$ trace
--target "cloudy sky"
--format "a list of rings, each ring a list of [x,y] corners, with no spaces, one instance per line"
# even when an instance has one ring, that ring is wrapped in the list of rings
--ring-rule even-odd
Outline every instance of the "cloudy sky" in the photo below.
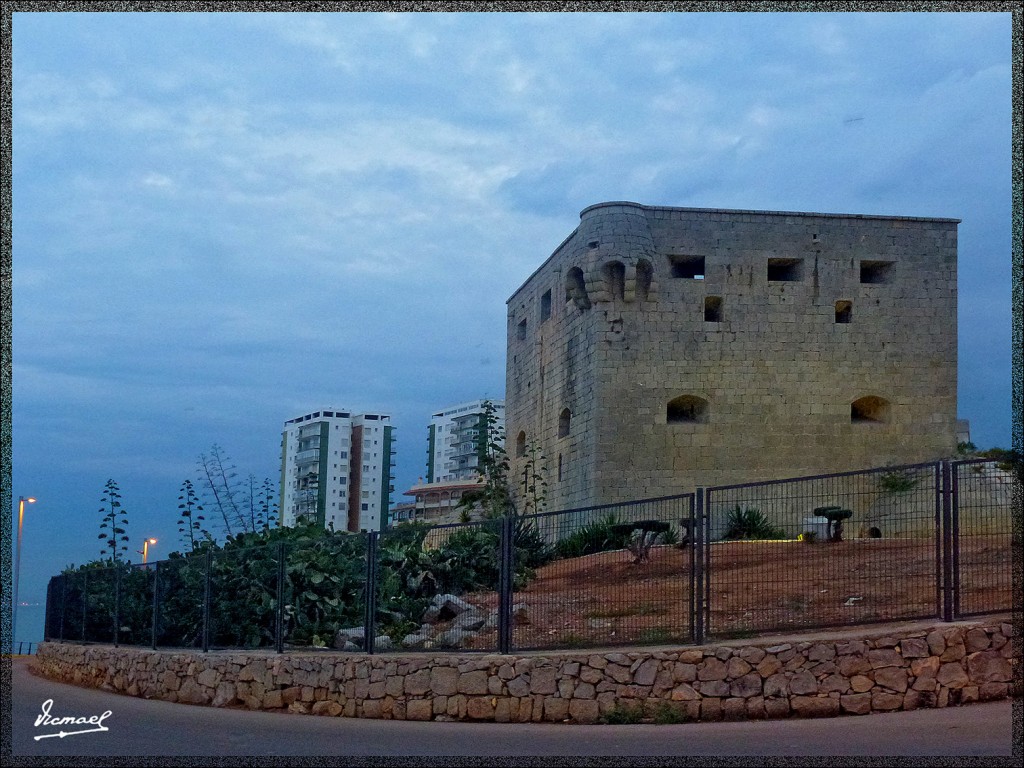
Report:
[[[970,419],[976,444],[1009,446],[1011,421],[1010,14],[218,14],[16,13],[13,25],[13,495],[37,495],[25,527],[20,598],[41,601],[47,576],[98,555],[99,500],[108,477],[121,486],[134,550],[145,536],[158,536],[157,557],[177,548],[177,493],[201,453],[218,442],[244,474],[277,479],[282,421],[321,406],[392,412],[398,433],[395,501],[423,473],[430,412],[471,398],[504,396],[506,299],[576,226],[581,208],[605,200],[629,200],[654,205],[959,217],[960,416]]]

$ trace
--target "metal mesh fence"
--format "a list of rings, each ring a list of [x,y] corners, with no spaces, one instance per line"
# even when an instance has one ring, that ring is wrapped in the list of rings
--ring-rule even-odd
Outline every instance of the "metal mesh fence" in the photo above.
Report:
[[[152,645],[152,618],[153,590],[156,583],[155,566],[137,564],[121,567],[118,607],[118,625],[117,640],[120,644],[131,645]]]
[[[1013,527],[1012,522],[1014,473],[1012,464],[982,460],[955,463],[952,468],[953,491],[953,550],[956,605],[955,612],[958,616],[1013,609],[1011,560]]]
[[[363,649],[366,598],[365,589],[368,534],[329,537],[306,547],[288,547],[285,554],[285,581],[282,589],[284,642],[291,647],[333,647],[343,650],[359,650]]]
[[[692,494],[673,497],[545,514],[523,518],[514,539],[514,592],[511,611],[511,646],[516,649],[562,648],[686,642],[692,639],[693,572],[691,566]]]
[[[158,595],[156,634],[156,645],[161,646],[193,648],[202,647],[204,627],[204,605],[206,574],[206,558],[201,555],[194,555],[187,558],[177,558],[159,562]]]
[[[65,640],[84,641],[83,624],[84,613],[86,609],[84,598],[84,589],[87,585],[87,572],[66,573],[62,604],[63,612],[61,631],[61,637]]]
[[[81,575],[87,576],[82,585],[82,593],[84,602],[83,611],[83,637],[85,642],[111,643],[114,639],[117,570],[113,568],[85,570]]]
[[[46,608],[44,623],[44,640],[50,640],[60,639],[62,631],[61,622],[63,612],[64,588],[66,576],[62,575],[51,577],[47,585]]]
[[[51,640],[184,648],[330,648],[347,651],[436,650],[496,652],[702,642],[706,634],[720,637],[941,616],[945,619],[1012,609],[1013,466],[990,459],[904,466],[706,489],[692,494],[527,516],[452,525],[407,524],[381,533],[334,535],[302,541],[205,552],[143,565],[89,566],[49,580],[44,635]]]
[[[211,647],[226,648],[255,648],[273,646],[275,642],[277,580],[278,574],[277,546],[259,546],[248,548],[214,552],[211,557],[210,620],[209,627]]]
[[[708,627],[710,635],[733,636],[795,628],[829,626],[937,616],[940,607],[939,464],[926,464],[708,489],[707,583]]]
[[[378,541],[375,604],[376,650],[431,649],[482,651],[497,651],[499,646],[498,627],[501,520],[488,520],[459,524],[428,526],[416,524],[403,526],[381,533]]]

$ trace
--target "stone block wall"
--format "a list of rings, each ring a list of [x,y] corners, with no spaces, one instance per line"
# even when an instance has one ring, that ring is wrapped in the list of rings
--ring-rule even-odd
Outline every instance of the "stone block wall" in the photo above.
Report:
[[[414,654],[372,656],[331,652],[276,654],[264,652],[188,652],[43,643],[33,664],[47,678],[148,698],[218,707],[233,706],[333,716],[415,720],[465,720],[593,723],[617,708],[642,706],[649,714],[668,707],[681,719],[696,721],[828,716],[948,706],[1020,695],[1017,670],[1020,654],[1008,617],[935,625],[921,623],[877,629],[686,648],[553,653],[518,656]]]
[[[548,461],[548,509],[562,509],[689,492],[696,486],[738,483],[935,460],[952,454],[956,447],[957,295],[957,221],[953,219],[658,207],[619,202],[585,208],[578,227],[508,300],[506,431],[512,478],[520,477],[524,460],[516,439],[539,446]],[[668,405],[682,398],[703,404],[699,419],[670,419]]]

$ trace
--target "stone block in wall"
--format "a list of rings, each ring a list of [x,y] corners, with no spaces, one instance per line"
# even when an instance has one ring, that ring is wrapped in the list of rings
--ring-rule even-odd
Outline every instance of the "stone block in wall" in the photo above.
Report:
[[[967,673],[970,680],[976,683],[993,682],[1008,682],[1012,675],[1010,661],[996,651],[979,651],[968,656],[966,660],[967,664]]]
[[[808,672],[802,671],[793,675],[789,682],[789,689],[791,693],[798,696],[816,693],[818,690],[818,686],[816,678]]]
[[[704,681],[723,680],[727,678],[728,674],[727,666],[720,660],[713,657],[709,657],[699,666],[697,676],[699,681]]]
[[[790,704],[788,698],[765,698],[764,702],[766,718],[774,719],[785,718],[790,715]]]
[[[699,689],[701,697],[715,697],[722,698],[728,696],[730,692],[730,686],[725,680],[711,680],[699,683]]]
[[[987,649],[990,645],[991,641],[989,636],[983,628],[974,628],[967,631],[964,639],[965,647],[968,654]]]
[[[874,679],[876,684],[893,691],[902,693],[906,691],[908,687],[908,673],[905,668],[895,667],[884,667],[874,671]]]
[[[434,695],[442,695],[449,696],[455,694],[458,689],[459,671],[452,667],[433,667],[430,672],[430,689]]]
[[[956,662],[950,662],[941,665],[939,670],[936,676],[936,680],[945,688],[961,688],[970,682],[967,674],[960,663]]]
[[[867,655],[873,669],[877,669],[890,666],[895,667],[903,666],[904,660],[900,653],[894,649],[888,648],[876,649],[869,650]]]
[[[940,660],[944,662],[957,661],[965,657],[967,653],[963,638],[958,632],[955,634],[947,634],[945,638],[946,647],[940,656]]]
[[[741,698],[729,698],[722,701],[722,716],[724,720],[735,721],[746,719],[746,700]]]
[[[717,721],[722,719],[722,704],[720,699],[716,698],[709,698],[700,700],[700,720],[705,721]]]
[[[904,695],[902,694],[882,692],[876,692],[872,694],[872,709],[876,711],[893,711],[901,708],[903,703]]]
[[[568,709],[569,716],[575,721],[581,723],[595,723],[600,715],[598,702],[594,700],[574,699],[569,702]]]
[[[660,663],[655,659],[649,659],[640,663],[633,675],[633,682],[638,685],[653,685],[659,670]]]
[[[1006,698],[1009,694],[1009,684],[1000,682],[987,682],[979,685],[979,700],[986,701]]]
[[[568,717],[569,705],[569,701],[564,699],[549,696],[543,700],[543,720],[551,722],[560,722]]]
[[[755,672],[750,672],[732,681],[729,689],[730,695],[737,698],[746,699],[762,694],[762,679],[760,675]]]
[[[468,696],[466,703],[466,714],[470,719],[479,720],[492,720],[494,717],[496,700],[492,697],[484,696]]]
[[[858,715],[869,714],[871,711],[871,693],[855,693],[840,696],[840,704],[842,711],[851,714]]]
[[[922,638],[906,638],[900,641],[900,650],[901,654],[904,659],[928,657],[930,653],[928,645],[926,640]]]
[[[749,673],[753,667],[750,664],[738,656],[734,656],[728,660],[726,667],[727,671],[727,679],[731,680],[739,678]]]
[[[839,714],[841,700],[827,697],[803,696],[798,695],[791,698],[790,705],[794,713],[802,717],[825,717]]]

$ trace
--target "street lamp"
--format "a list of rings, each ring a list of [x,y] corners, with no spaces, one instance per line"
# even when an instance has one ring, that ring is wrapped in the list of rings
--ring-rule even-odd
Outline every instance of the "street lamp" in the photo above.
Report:
[[[149,538],[144,541],[143,550],[140,551],[143,556],[142,563],[146,565],[148,554],[148,549],[150,544],[157,544],[157,538]]]
[[[19,512],[17,536],[16,557],[16,566],[15,573],[12,615],[12,642],[16,642],[16,625],[18,602],[19,581],[20,571],[20,558],[23,520],[25,503],[35,503],[36,499],[32,497],[19,497]]]

